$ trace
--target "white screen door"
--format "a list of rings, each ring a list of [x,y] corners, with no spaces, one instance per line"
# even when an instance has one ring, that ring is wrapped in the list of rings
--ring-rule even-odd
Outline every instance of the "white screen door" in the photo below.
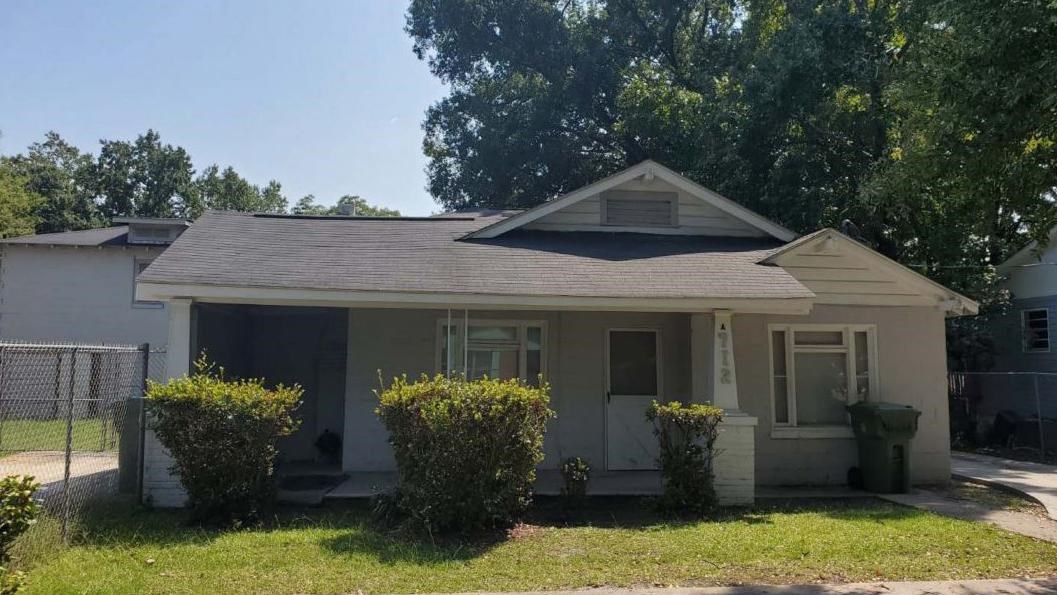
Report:
[[[606,411],[606,436],[607,470],[644,470],[657,468],[657,440],[653,433],[653,427],[645,418],[645,412],[652,400],[660,398],[660,373],[659,330],[628,330],[612,329],[607,332]]]

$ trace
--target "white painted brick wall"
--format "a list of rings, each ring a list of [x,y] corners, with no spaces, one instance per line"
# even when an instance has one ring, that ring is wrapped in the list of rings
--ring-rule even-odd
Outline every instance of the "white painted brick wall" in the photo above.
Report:
[[[717,452],[713,467],[715,475],[714,485],[720,505],[749,505],[754,502],[755,488],[755,442],[756,418],[743,415],[729,414],[722,424],[715,446]]]
[[[145,435],[144,480],[143,485],[144,495],[144,502],[160,508],[178,508],[186,505],[187,495],[179,480],[178,476],[169,471],[174,461],[167,450],[161,445],[153,431],[147,430]]]

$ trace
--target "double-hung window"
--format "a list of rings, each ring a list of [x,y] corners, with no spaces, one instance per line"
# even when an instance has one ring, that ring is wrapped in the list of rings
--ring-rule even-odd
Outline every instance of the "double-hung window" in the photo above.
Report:
[[[135,297],[135,287],[136,281],[141,273],[143,273],[153,260],[153,259],[134,258],[133,277],[133,307],[142,308],[161,308],[165,305],[161,302],[157,301],[137,300]]]
[[[1024,353],[1044,353],[1050,351],[1049,338],[1048,309],[1031,309],[1022,311],[1022,336]]]
[[[544,365],[545,325],[542,321],[503,321],[471,320],[467,323],[453,320],[450,325],[443,319],[438,326],[438,370],[443,374],[464,374],[471,379],[485,377],[503,379],[521,378],[531,385],[536,385],[541,374],[545,374]]]
[[[846,406],[855,402],[869,400],[878,394],[875,327],[871,325],[770,325],[771,374],[774,435],[778,437],[831,437],[851,435]]]

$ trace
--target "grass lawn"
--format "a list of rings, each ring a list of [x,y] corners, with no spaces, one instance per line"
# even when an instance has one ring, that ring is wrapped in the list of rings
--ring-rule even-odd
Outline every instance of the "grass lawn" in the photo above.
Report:
[[[0,425],[0,457],[23,451],[55,450],[60,451],[65,450],[66,438],[66,419],[48,420],[6,419]],[[103,421],[99,418],[74,420],[72,436],[74,450],[101,450],[101,447],[116,448],[116,437],[112,426],[108,427],[104,443]]]
[[[500,538],[453,542],[410,541],[371,528],[364,507],[284,511],[268,528],[216,531],[185,527],[181,512],[117,508],[94,513],[84,520],[83,533],[71,548],[33,564],[16,556],[15,564],[29,571],[29,593],[353,592],[519,590],[599,586],[684,585],[1039,576],[1057,574],[1057,546],[999,530],[990,526],[951,519],[870,499],[763,505],[748,511],[728,511],[710,521],[666,523],[652,515],[648,503],[633,500],[592,502],[592,512],[570,523],[560,522],[547,504],[533,512],[525,526]]]

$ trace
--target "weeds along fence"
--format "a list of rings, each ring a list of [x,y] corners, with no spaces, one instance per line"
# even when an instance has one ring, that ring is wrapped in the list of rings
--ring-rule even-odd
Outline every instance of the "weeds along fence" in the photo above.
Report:
[[[48,513],[61,519],[64,538],[68,535],[69,522],[87,502],[122,491],[134,492],[140,484],[142,441],[142,397],[147,377],[160,378],[164,367],[164,353],[151,350],[149,345],[118,345],[55,343],[0,342],[0,475],[33,475],[42,486],[38,493]]]
[[[972,447],[988,445],[995,447],[1022,451],[1042,461],[1053,460],[1057,454],[1057,373],[1023,372],[951,372],[948,379],[952,429],[952,439],[957,447],[961,444]]]

